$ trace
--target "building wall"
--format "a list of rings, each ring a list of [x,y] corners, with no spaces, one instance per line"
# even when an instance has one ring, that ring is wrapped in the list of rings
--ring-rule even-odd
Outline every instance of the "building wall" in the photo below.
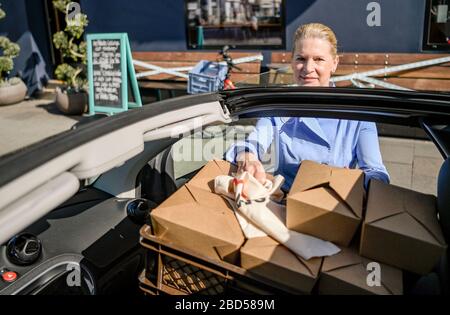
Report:
[[[369,12],[365,9],[372,0],[285,0],[286,34],[286,49],[290,51],[292,38],[296,28],[301,24],[315,21],[322,22],[333,28],[337,35],[341,52],[393,52],[412,53],[421,52],[425,11],[425,0],[376,0],[381,6],[381,27],[367,27],[366,19]],[[132,49],[136,51],[187,51],[184,0],[81,0],[82,11],[87,13],[90,23],[86,32],[127,32],[131,41]],[[47,29],[44,7],[44,0],[0,0],[3,8],[7,13],[7,17],[0,22],[0,34],[6,34],[13,40],[17,40],[27,30],[31,31],[45,59],[50,75],[52,62],[50,50],[51,41]],[[265,58],[264,63],[269,62],[269,51],[264,52]]]
[[[291,50],[291,42],[296,28],[301,24],[316,21],[329,25],[337,34],[340,50],[344,52],[399,52],[408,53],[421,51],[425,6],[425,0],[377,0],[381,7],[381,26],[369,27],[366,22],[367,16],[370,12],[366,9],[371,0],[285,0],[286,24],[286,49]],[[184,0],[127,0],[97,0],[93,1],[81,0],[83,10],[88,14],[90,21],[88,32],[128,32],[132,45],[132,50],[146,51],[187,50],[184,11]]]
[[[163,51],[172,50],[186,50],[186,33],[184,15],[184,0],[97,0],[93,1],[87,0],[82,0],[81,5],[82,11],[88,15],[89,23],[87,31],[92,33],[103,32],[127,32],[132,46],[132,50],[146,51],[147,50]]]
[[[421,52],[425,13],[426,0],[381,0],[373,1],[380,4],[381,10],[381,26],[368,27],[366,18],[371,11],[367,11],[367,5],[373,0],[287,0],[286,10],[287,22],[286,36],[287,44],[291,42],[296,28],[301,24],[315,21],[323,23],[331,27],[336,33],[338,40],[339,50],[343,52],[391,52],[412,53]]]
[[[12,41],[17,41],[23,33],[30,29],[29,27],[26,10],[25,0],[0,0],[1,7],[6,13],[6,17],[0,21],[0,34],[8,36]]]
[[[50,41],[48,32],[45,13],[44,0],[0,0],[2,8],[6,13],[6,17],[0,21],[0,35],[6,35],[13,41],[17,41],[25,32],[30,31],[34,38],[46,63],[47,71],[51,76],[52,68],[52,61],[50,49]]]

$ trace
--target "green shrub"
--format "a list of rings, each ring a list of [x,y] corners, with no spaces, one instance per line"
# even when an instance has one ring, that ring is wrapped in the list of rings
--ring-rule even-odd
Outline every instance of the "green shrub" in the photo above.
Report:
[[[79,91],[85,89],[87,85],[87,75],[86,71],[87,53],[85,41],[80,40],[88,24],[88,20],[85,14],[80,13],[75,17],[75,21],[66,21],[66,26],[64,30],[58,32],[53,35],[53,41],[55,48],[59,50],[63,58],[63,63],[57,66],[55,73],[56,78],[64,82],[69,91]],[[65,16],[66,14],[66,6],[73,1],[67,0],[53,0],[53,6]]]
[[[3,51],[3,53],[0,57],[0,87],[8,86],[15,84],[19,81],[17,80],[7,80],[7,74],[13,69],[14,65],[13,58],[17,57],[20,52],[20,48],[18,44],[11,42],[8,38],[4,36],[0,36],[0,51]],[[5,11],[0,8],[0,20],[4,18],[6,15]]]

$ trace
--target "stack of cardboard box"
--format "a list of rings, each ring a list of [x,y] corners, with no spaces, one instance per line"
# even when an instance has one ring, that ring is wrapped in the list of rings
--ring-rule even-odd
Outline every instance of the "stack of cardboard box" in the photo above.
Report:
[[[287,198],[287,215],[286,224],[289,229],[314,236],[334,243],[341,246],[348,246],[353,238],[359,226],[362,219],[364,191],[363,183],[364,178],[361,170],[339,169],[309,161],[303,161]]]
[[[218,260],[223,260],[237,265],[252,273],[304,293],[317,292],[321,294],[403,294],[402,269],[423,275],[429,273],[447,248],[437,219],[434,196],[426,195],[377,181],[371,181],[368,193],[367,209],[365,209],[364,173],[359,170],[341,169],[308,161],[303,161],[287,198],[286,226],[290,229],[336,243],[343,249],[339,254],[329,257],[312,259],[305,261],[269,237],[261,237],[245,240],[232,208],[223,198],[213,193],[214,178],[219,175],[232,175],[236,170],[233,165],[225,161],[213,160],[203,167],[197,175],[151,213],[153,231],[156,236],[175,243],[190,251]]]
[[[285,247],[281,245],[269,237],[256,237],[258,238],[249,239],[241,249],[241,266],[246,269],[261,276],[282,284],[301,292],[307,293],[311,292],[317,280],[322,262],[323,258],[313,258],[305,260],[295,255]]]
[[[422,275],[429,273],[437,263],[445,251],[446,246],[443,234],[437,217],[436,204],[436,197],[420,193],[378,181],[371,181],[369,190],[366,214],[362,229],[360,251],[363,256],[382,261],[393,266]]]
[[[245,240],[239,224],[230,205],[220,196],[213,192],[214,178],[219,175],[230,175],[236,171],[233,165],[225,161],[213,160],[203,167],[188,183],[183,186],[151,212],[151,218],[154,235],[174,243],[192,251],[214,259],[218,259],[237,264],[239,260],[239,250]]]

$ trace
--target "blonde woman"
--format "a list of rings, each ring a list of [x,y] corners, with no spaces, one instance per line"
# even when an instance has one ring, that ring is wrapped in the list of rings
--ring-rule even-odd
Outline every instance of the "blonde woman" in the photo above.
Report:
[[[277,173],[285,177],[284,190],[288,192],[302,160],[310,160],[338,167],[346,167],[353,168],[357,166],[365,172],[365,187],[371,178],[389,182],[389,176],[383,163],[379,148],[378,136],[375,123],[370,122],[335,119],[296,117],[268,117],[259,119],[256,125],[255,131],[250,134],[244,142],[233,144],[226,153],[225,158],[238,164],[239,170],[247,171],[260,181],[264,182],[266,174],[260,160],[275,138],[278,143],[278,166]],[[317,23],[311,23],[299,27],[295,34],[293,46],[292,66],[294,79],[297,84],[303,86],[319,86],[326,87],[330,86],[330,78],[336,70],[339,60],[337,53],[337,40],[333,31],[327,26]]]

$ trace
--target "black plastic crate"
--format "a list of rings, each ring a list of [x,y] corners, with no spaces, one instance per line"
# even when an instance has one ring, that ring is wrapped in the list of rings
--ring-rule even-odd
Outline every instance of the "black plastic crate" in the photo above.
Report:
[[[249,272],[242,268],[226,262],[212,259],[192,252],[152,235],[150,226],[146,225],[141,230],[141,245],[147,248],[146,267],[140,278],[140,287],[146,294],[167,294],[188,295],[192,294],[213,295],[225,294],[229,295],[238,294],[302,294],[302,293]]]

